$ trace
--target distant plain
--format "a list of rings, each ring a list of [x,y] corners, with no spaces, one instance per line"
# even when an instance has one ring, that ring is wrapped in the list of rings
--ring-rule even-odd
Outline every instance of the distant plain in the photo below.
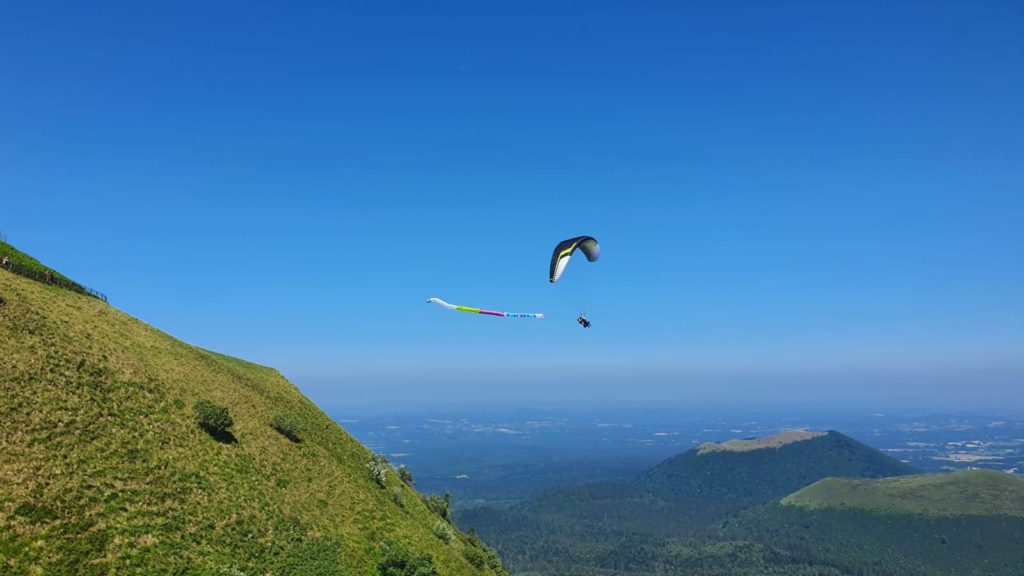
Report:
[[[759,437],[791,429],[838,430],[926,472],[980,468],[1024,474],[1024,416],[1013,414],[929,414],[865,412],[861,414],[831,414],[823,412],[760,414],[723,411],[698,413],[694,409],[641,406],[631,407],[552,407],[428,412],[399,414],[331,413],[342,426],[373,451],[386,454],[392,462],[410,467],[422,492],[451,492],[456,508],[481,503],[515,502],[552,487],[578,483],[628,479],[653,465],[706,442],[724,442],[732,439]]]

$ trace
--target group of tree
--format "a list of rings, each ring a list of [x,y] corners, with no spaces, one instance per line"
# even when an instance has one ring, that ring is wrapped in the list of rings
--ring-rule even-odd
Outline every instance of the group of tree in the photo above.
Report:
[[[915,470],[848,437],[833,432],[777,449],[742,451],[691,451],[660,464],[631,482],[616,484],[591,484],[558,488],[511,507],[486,506],[459,510],[455,518],[462,528],[475,528],[498,549],[507,565],[515,571],[582,576],[638,575],[691,576],[759,575],[836,576],[840,575],[887,576],[1011,575],[1024,559],[1024,517],[967,515],[941,518],[890,512],[882,513],[841,507],[816,509],[780,504],[779,500],[829,475],[874,478],[911,474]]]

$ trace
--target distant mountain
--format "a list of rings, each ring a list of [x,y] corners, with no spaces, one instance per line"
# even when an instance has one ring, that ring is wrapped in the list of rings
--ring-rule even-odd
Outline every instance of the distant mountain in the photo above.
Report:
[[[348,574],[486,575],[504,571],[483,545],[446,524],[446,503],[440,499],[423,499],[340,427],[275,370],[191,346],[117,310],[35,260],[0,241],[0,254],[16,263],[0,269],[0,575],[71,574],[327,575]]]
[[[585,526],[588,533],[600,532],[608,537],[641,534],[661,536],[703,534],[713,529],[715,522],[743,508],[777,499],[829,476],[875,478],[914,473],[913,468],[838,432],[813,432],[794,430],[758,439],[734,440],[721,444],[707,443],[653,467],[631,482],[574,485],[548,490],[518,506],[515,512],[543,519],[548,526]],[[481,525],[493,525],[493,518],[482,518],[487,512],[469,511],[462,515]]]
[[[509,509],[483,508],[460,511],[456,518],[462,527],[475,527],[485,539],[496,545],[512,568],[554,574],[773,574],[833,574],[827,565],[808,562],[797,553],[767,548],[757,541],[721,541],[718,524],[747,508],[772,502],[827,477],[878,478],[911,474],[915,469],[840,433],[794,430],[763,438],[705,444],[663,462],[628,483],[576,485],[553,489]]]
[[[1002,472],[980,470],[871,480],[827,478],[771,504],[751,508],[721,527],[722,538],[759,542],[811,564],[827,564],[841,568],[845,573],[858,574],[947,576],[974,575],[1020,575],[1024,566],[1024,479]]]
[[[662,499],[701,507],[730,508],[743,507],[782,497],[829,476],[857,478],[877,478],[913,474],[916,469],[836,431],[818,432],[794,430],[759,439],[734,440],[721,444],[708,443],[665,461],[644,473],[635,483]]]

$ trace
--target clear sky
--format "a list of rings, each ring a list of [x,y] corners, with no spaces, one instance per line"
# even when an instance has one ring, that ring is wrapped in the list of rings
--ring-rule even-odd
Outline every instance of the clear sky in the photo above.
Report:
[[[0,228],[14,245],[110,296],[112,304],[190,343],[277,367],[324,407],[575,402],[919,403],[940,408],[1024,405],[1024,9],[1019,2],[579,2],[497,3],[263,2],[32,2],[0,4]],[[556,241],[581,233],[599,237],[604,255],[596,264],[574,259],[559,285],[547,284],[548,257]],[[423,303],[431,295],[469,306],[547,313],[545,321],[502,319],[454,313]],[[573,320],[584,307],[595,326],[585,332]]]

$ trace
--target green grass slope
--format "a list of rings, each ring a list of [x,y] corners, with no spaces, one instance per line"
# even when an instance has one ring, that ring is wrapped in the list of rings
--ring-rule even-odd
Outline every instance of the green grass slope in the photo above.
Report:
[[[939,516],[983,515],[1024,517],[1024,478],[1001,472],[986,470],[975,470],[940,474],[919,475],[873,480],[842,478],[826,478],[781,500],[783,505],[812,509],[831,508],[852,508],[885,513],[900,513]]]
[[[276,371],[187,345],[93,298],[34,281],[0,270],[0,493],[0,574],[374,574],[386,548],[431,555],[440,575],[488,574],[484,560],[474,542],[456,531],[445,534],[445,523],[392,473],[380,487],[366,468],[372,455]],[[227,406],[234,421],[234,443],[220,443],[198,426],[193,406],[200,399]],[[281,414],[298,427],[301,443],[290,441],[270,425]]]
[[[37,281],[44,282],[83,294],[106,299],[100,293],[92,291],[88,288],[47,267],[31,256],[17,249],[6,242],[0,241],[0,261],[5,257],[10,261],[6,269],[11,272]]]

